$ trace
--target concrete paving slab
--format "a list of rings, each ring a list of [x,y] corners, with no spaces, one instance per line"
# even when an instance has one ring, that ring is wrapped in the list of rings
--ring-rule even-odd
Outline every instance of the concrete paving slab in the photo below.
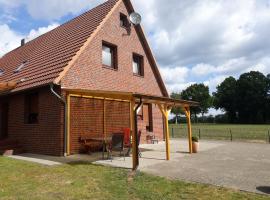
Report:
[[[59,165],[63,164],[61,162],[57,162],[41,158],[37,158],[33,157],[35,155],[33,154],[26,154],[24,155],[13,155],[7,156],[7,157],[20,160],[32,162],[44,165],[51,166]]]
[[[193,182],[197,182],[210,184],[232,188],[247,191],[265,194],[270,194],[270,145],[268,144],[247,143],[239,142],[201,141],[200,142],[202,149],[198,154],[189,155],[166,162],[161,163],[158,165],[153,165],[150,167],[145,167],[141,168],[142,171],[156,175]],[[207,148],[203,147],[208,146]]]

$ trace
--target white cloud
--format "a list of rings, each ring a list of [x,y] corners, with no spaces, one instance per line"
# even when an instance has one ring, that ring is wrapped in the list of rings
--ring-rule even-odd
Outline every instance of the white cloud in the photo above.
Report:
[[[2,25],[0,25],[0,31],[1,35],[0,40],[0,57],[6,53],[19,46],[17,45],[20,44],[20,41],[23,36],[10,29],[10,27],[8,25],[4,24]]]
[[[182,83],[185,82],[188,75],[189,69],[186,67],[179,67],[171,68],[167,67],[165,68],[161,68],[161,73],[164,80],[168,83],[174,83],[178,82]]]
[[[50,21],[57,20],[69,14],[76,15],[83,11],[87,9],[89,9],[101,3],[105,2],[105,0],[82,0],[78,1],[72,0],[47,0],[43,1],[37,0],[11,0],[13,1],[7,0],[0,0],[0,6],[2,6],[7,10],[8,10],[24,6],[27,10],[30,16],[31,16],[35,19],[40,19],[46,21]]]
[[[211,94],[214,90],[215,92],[216,86],[217,86],[224,81],[227,77],[226,75],[219,75],[221,76],[217,76],[211,77],[203,82],[203,83],[209,87],[210,92]]]
[[[169,94],[173,92],[178,92],[178,93],[185,89],[193,84],[197,83],[195,82],[186,82],[184,83],[178,83],[166,84]]]
[[[226,113],[225,112],[219,109],[217,110],[213,108],[211,108],[207,111],[209,112],[205,115],[207,116],[211,115],[215,116],[218,115]]]
[[[34,29],[32,29],[26,38],[27,38],[27,41],[32,40],[41,35],[49,31],[50,31],[59,26],[59,24],[58,23],[54,23],[46,27],[41,27],[36,30]]]
[[[59,25],[55,23],[50,25],[49,25],[46,27],[41,27],[36,30],[32,29],[27,35],[23,35],[13,30],[6,24],[0,25],[0,31],[1,35],[0,40],[0,57],[7,53],[8,52],[18,47],[19,47],[21,39],[26,38],[27,38],[27,41],[29,41],[51,30],[58,26]]]
[[[216,69],[214,66],[208,64],[202,63],[200,63],[196,65],[192,68],[192,74],[196,76],[204,76],[212,73],[217,70]]]

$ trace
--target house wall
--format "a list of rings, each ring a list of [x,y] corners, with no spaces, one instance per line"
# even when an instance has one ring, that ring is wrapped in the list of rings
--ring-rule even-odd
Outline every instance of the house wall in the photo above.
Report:
[[[33,90],[18,94],[13,95],[8,97],[9,108],[8,119],[9,119],[8,126],[8,139],[17,140],[26,152],[40,154],[59,156],[63,156],[63,124],[64,120],[63,111],[63,107],[60,101],[56,97],[51,94],[49,87],[41,88],[42,89]],[[25,124],[24,117],[24,107],[25,95],[31,92],[38,92],[39,96],[39,124]],[[1,98],[0,101],[1,104]]]
[[[87,47],[83,53],[82,53],[63,79],[61,85],[66,88],[80,89],[99,90],[133,92],[159,96],[163,96],[149,61],[139,38],[133,26],[132,25],[130,36],[126,29],[121,27],[119,19],[120,15],[120,12],[128,16],[128,12],[123,2],[118,7]],[[118,62],[118,69],[116,70],[106,68],[102,66],[102,40],[113,44],[117,46]],[[157,106],[153,106],[153,119],[154,127],[153,134],[162,141],[163,139],[163,124],[162,115]],[[144,57],[144,77],[141,77],[133,75],[132,66],[132,56],[134,52]],[[143,121],[138,121],[139,129],[142,130],[142,140],[145,141],[147,133],[146,126]]]
[[[71,105],[70,129],[71,134],[70,137],[70,154],[77,154],[86,150],[80,141],[81,136],[94,137],[103,137],[104,132],[107,136],[113,133],[122,132],[124,128],[130,127],[129,103],[125,102],[113,101],[105,100],[105,128],[104,125],[104,100],[100,99],[81,98],[75,97],[71,97],[70,103]],[[98,150],[94,148],[97,148],[101,146],[97,144],[93,144],[92,150]]]

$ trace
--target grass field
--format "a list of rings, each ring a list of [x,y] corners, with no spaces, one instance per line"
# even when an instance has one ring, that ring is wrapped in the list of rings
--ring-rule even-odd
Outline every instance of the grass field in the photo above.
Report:
[[[189,199],[199,199],[203,200],[214,199],[242,199],[259,200],[270,199],[269,196],[260,195],[201,184],[194,184],[178,181],[174,181],[162,178],[139,173],[133,178],[129,175],[130,171],[126,170],[93,165],[88,163],[79,163],[67,164],[59,166],[49,167],[23,161],[19,161],[4,157],[0,157],[0,200],[24,199],[28,200],[43,199],[98,199],[136,200],[143,199],[152,200]]]
[[[243,125],[221,124],[196,124],[192,124],[193,135],[202,137],[200,138],[203,139],[216,139],[231,140],[231,136],[233,140],[243,140],[252,141],[265,142],[269,142],[269,137],[268,133],[270,130],[270,125]],[[177,138],[180,137],[186,137],[187,135],[187,128],[186,124],[170,124],[170,131],[171,137]]]

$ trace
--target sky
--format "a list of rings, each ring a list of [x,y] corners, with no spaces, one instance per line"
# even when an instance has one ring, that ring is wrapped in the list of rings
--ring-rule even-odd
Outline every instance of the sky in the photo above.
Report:
[[[142,15],[142,24],[159,66],[160,70],[169,92],[179,92],[194,83],[203,83],[209,86],[210,92],[214,92],[216,88],[226,77],[230,76],[239,77],[240,74],[254,70],[259,71],[266,74],[270,73],[270,0],[160,0],[132,0],[136,11]],[[105,1],[106,0],[0,0],[0,56],[19,46],[22,38],[30,40],[50,30]]]

